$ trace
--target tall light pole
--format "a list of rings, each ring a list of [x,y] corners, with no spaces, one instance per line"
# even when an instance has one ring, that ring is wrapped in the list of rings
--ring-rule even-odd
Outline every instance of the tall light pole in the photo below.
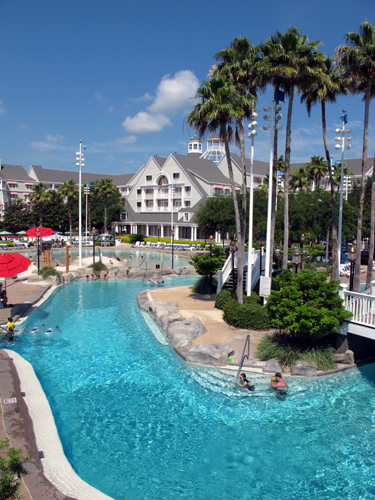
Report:
[[[90,188],[94,185],[89,184],[85,184],[87,185],[84,188],[84,193],[86,196],[86,220],[85,233],[86,239],[88,236],[88,196],[90,193]]]
[[[82,145],[82,139],[79,142],[79,150],[76,154],[76,164],[79,168],[79,267],[82,267],[82,205],[81,186],[82,182],[81,181],[81,170],[84,165],[83,160],[84,162],[84,154],[82,153],[82,149],[86,149],[86,147]]]
[[[345,143],[351,141],[351,137],[344,134],[349,134],[353,131],[349,128],[345,128],[347,121],[346,111],[344,108],[343,112],[343,116],[341,117],[343,125],[341,130],[339,127],[335,131],[337,135],[335,139],[337,143],[335,146],[336,151],[341,149],[341,167],[340,190],[339,220],[338,235],[338,239],[337,258],[338,262],[337,269],[337,275],[336,279],[339,280],[340,278],[341,251],[342,241],[342,226],[343,204],[343,190],[344,168],[344,153],[345,149],[351,149],[351,145]]]
[[[248,248],[248,260],[247,291],[246,289],[247,296],[251,296],[252,269],[252,253],[253,245],[252,247],[253,237],[253,185],[254,163],[254,139],[257,134],[256,128],[258,124],[256,120],[258,114],[254,109],[251,116],[251,122],[248,126],[249,131],[248,136],[251,140],[251,153],[250,176],[250,189],[249,212],[249,225]]]
[[[270,262],[271,264],[271,235],[272,201],[273,166],[274,156],[274,138],[275,130],[282,130],[282,125],[277,121],[281,120],[282,116],[280,113],[283,107],[279,104],[275,105],[275,96],[276,90],[274,87],[272,103],[271,107],[267,105],[262,108],[264,112],[272,111],[270,116],[266,114],[262,117],[267,122],[271,117],[271,126],[267,123],[262,126],[263,130],[270,130],[270,149],[269,172],[268,204],[267,223],[266,246],[266,255],[265,276],[269,278],[271,275]]]

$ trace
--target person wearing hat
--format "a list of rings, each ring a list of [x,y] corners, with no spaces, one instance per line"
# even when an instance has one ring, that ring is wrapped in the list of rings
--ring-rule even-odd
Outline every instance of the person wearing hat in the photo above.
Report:
[[[282,374],[278,371],[272,379],[271,377],[271,387],[276,390],[279,394],[281,393],[285,394],[287,392],[288,388],[286,381],[282,378]]]

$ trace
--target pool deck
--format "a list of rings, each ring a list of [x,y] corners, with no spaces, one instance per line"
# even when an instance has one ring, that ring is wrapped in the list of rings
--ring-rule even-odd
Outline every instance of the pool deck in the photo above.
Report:
[[[1,413],[0,434],[0,439],[9,438],[11,446],[22,450],[24,456],[30,455],[33,459],[26,467],[29,473],[22,479],[20,492],[25,500],[55,499],[60,500],[74,500],[74,498],[61,493],[44,475],[42,462],[39,457],[34,430],[34,425],[26,403],[28,395],[22,396],[20,390],[20,378],[12,359],[4,350],[0,350],[0,388],[1,400],[0,409]],[[251,340],[250,357],[256,352],[256,347],[265,333],[240,329],[229,326],[222,320],[222,311],[215,309],[214,304],[214,295],[201,296],[196,294],[192,294],[190,287],[181,287],[172,289],[159,289],[150,291],[153,300],[164,300],[178,302],[181,314],[187,318],[194,316],[198,316],[207,328],[207,332],[192,343],[223,343],[230,342],[237,354],[233,357],[233,364],[238,363],[241,355],[246,337],[250,332]],[[26,271],[13,280],[7,279],[8,303],[15,304],[21,302],[34,290],[45,283],[41,282],[33,284],[26,283],[30,271]],[[10,309],[0,310],[0,320],[9,316]],[[7,398],[16,398],[17,403],[5,404]],[[182,256],[188,257],[191,252],[181,252]],[[129,249],[131,245],[121,245],[121,249]],[[77,266],[70,266],[70,270],[74,270]],[[43,301],[49,295],[44,296]],[[343,282],[349,281],[344,278]]]

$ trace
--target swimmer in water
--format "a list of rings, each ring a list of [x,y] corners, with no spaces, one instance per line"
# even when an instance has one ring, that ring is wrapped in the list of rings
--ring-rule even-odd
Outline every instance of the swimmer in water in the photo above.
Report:
[[[286,382],[282,377],[282,375],[280,372],[276,372],[274,377],[271,378],[271,381],[270,386],[277,391],[278,394],[282,394],[282,395],[286,394],[287,390],[288,390],[288,386]]]
[[[254,392],[255,388],[253,384],[248,380],[245,373],[242,373],[240,376],[239,382],[235,382],[242,387],[247,389],[252,392],[253,390]]]

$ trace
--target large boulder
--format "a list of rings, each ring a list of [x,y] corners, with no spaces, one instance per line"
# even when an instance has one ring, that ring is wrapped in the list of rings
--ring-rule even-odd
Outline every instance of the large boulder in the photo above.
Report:
[[[228,356],[234,353],[234,349],[228,344],[204,344],[200,343],[190,348],[186,355],[186,360],[189,362],[201,364],[205,365],[220,366],[225,366],[227,363]]]
[[[177,302],[161,301],[149,301],[148,306],[148,310],[152,315],[160,327],[161,327],[165,333],[172,322],[185,319],[178,312],[179,308]]]
[[[58,286],[60,284],[60,280],[58,276],[54,275],[50,275],[52,276],[48,276],[45,281],[53,286]]]
[[[282,367],[278,360],[276,358],[272,358],[266,362],[263,368],[263,373],[272,373],[274,374],[278,372],[282,373]]]
[[[169,338],[171,344],[173,348],[178,349],[190,346],[192,340],[190,335],[186,333],[177,333],[175,334]]]
[[[33,274],[28,277],[28,282],[31,283],[44,281],[43,277],[40,275],[35,275]]]
[[[207,333],[207,329],[199,319],[199,318],[193,316],[193,317],[186,319],[181,320],[183,321],[176,321],[171,323],[167,330],[167,337],[169,338],[177,334],[182,334],[190,336],[191,340],[195,339],[203,334]]]
[[[354,355],[353,351],[349,350],[348,350],[344,353],[336,353],[335,356],[335,362],[338,363],[351,365],[355,363],[354,359]]]
[[[292,368],[291,373],[293,376],[300,376],[311,377],[316,376],[317,372],[317,367],[315,363],[311,362],[301,361],[299,360],[294,364]]]

